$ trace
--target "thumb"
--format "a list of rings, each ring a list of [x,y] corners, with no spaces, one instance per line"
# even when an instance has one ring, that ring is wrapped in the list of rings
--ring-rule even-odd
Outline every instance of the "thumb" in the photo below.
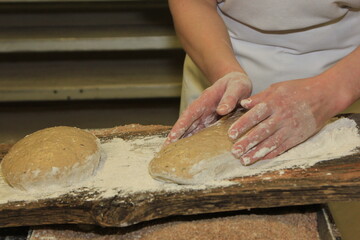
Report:
[[[244,73],[232,72],[224,77],[228,76],[229,78],[226,84],[225,90],[223,94],[216,110],[219,115],[223,115],[227,114],[237,107],[238,103],[239,105],[239,100],[240,100],[250,95],[252,88],[252,84],[248,77]]]
[[[244,97],[248,96],[249,92],[248,88],[237,83],[238,82],[232,82],[234,83],[229,83],[220,101],[216,110],[219,115],[225,115],[232,111],[237,105],[239,101],[239,99],[243,99]]]

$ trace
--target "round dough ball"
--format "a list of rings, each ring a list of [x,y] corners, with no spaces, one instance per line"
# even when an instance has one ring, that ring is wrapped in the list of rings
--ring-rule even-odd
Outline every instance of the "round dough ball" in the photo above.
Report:
[[[35,132],[23,138],[14,145],[3,159],[1,163],[1,168],[2,174],[9,185],[16,188],[27,191],[34,190],[40,190],[45,191],[51,187],[64,187],[72,185],[81,181],[95,174],[95,172],[99,165],[100,159],[100,143],[99,139],[89,132],[73,127],[60,126],[45,129]]]

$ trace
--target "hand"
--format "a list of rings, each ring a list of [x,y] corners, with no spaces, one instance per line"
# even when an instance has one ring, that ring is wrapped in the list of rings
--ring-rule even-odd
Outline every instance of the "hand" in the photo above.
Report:
[[[206,89],[183,113],[173,127],[169,134],[165,144],[166,145],[179,139],[193,134],[215,122],[220,115],[225,115],[232,111],[239,103],[243,99],[251,95],[252,85],[246,74],[239,72],[231,72],[215,82],[212,86]]]
[[[317,132],[325,123],[329,119],[337,113],[337,109],[336,98],[339,94],[336,87],[326,84],[317,78],[304,79],[288,81],[272,85],[264,91],[247,99],[241,100],[241,105],[245,108],[250,110],[237,120],[229,129],[228,135],[234,140],[238,140],[234,143],[232,150],[232,154],[241,161],[242,165],[249,165],[261,159],[269,159],[277,156],[304,141]]]

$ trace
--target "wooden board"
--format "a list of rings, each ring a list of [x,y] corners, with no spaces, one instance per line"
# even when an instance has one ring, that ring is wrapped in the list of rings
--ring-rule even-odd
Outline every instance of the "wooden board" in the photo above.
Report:
[[[285,170],[282,175],[277,171],[267,173],[261,176],[254,176],[235,179],[233,180],[242,184],[202,190],[195,190],[180,192],[157,192],[149,194],[138,193],[127,196],[115,196],[101,200],[83,201],[90,196],[86,191],[76,195],[68,194],[63,195],[56,199],[45,199],[34,202],[17,201],[0,205],[0,227],[71,223],[95,224],[103,226],[126,226],[140,222],[175,215],[185,215],[220,212],[256,208],[266,208],[283,206],[302,205],[324,203],[331,201],[341,201],[360,200],[360,152],[334,160],[321,162],[310,168]],[[120,137],[128,139],[134,137],[161,134],[165,135],[169,131],[169,127],[161,126],[151,126],[131,125],[111,129],[99,130],[93,132],[102,139]],[[4,155],[11,145],[0,145],[0,160]],[[360,115],[354,114],[345,116],[354,119],[360,126]]]

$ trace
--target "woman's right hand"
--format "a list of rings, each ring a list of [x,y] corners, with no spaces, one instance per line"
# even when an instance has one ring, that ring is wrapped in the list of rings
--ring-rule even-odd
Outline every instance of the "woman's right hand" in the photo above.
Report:
[[[201,0],[197,1],[191,0],[169,0],[169,5],[173,18],[177,35],[184,49],[189,56],[213,85],[204,91],[202,95],[189,106],[183,113],[175,124],[166,141],[165,145],[192,134],[216,121],[219,115],[224,115],[232,111],[239,103],[243,99],[249,97],[252,90],[252,85],[250,81],[235,57],[227,27],[218,12],[218,4],[217,0]]]
[[[238,106],[241,100],[250,96],[252,90],[252,86],[251,82],[246,74],[241,72],[230,72],[215,82],[212,86],[208,88],[191,104],[188,107],[182,114],[171,130],[165,142],[165,145],[176,141],[181,138],[191,135],[215,122],[218,118],[220,116],[228,114]]]

